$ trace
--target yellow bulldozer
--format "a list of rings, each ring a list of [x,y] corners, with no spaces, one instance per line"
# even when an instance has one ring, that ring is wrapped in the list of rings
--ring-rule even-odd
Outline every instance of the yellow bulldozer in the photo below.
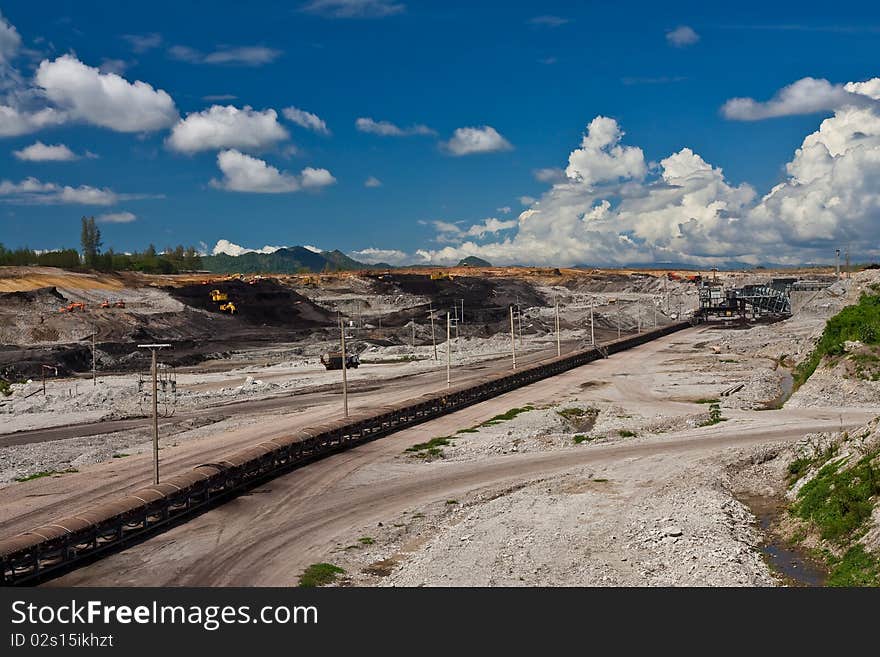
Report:
[[[210,293],[211,300],[215,302],[223,302],[228,301],[228,294],[219,290],[220,289],[213,289]]]
[[[439,272],[434,272],[430,274],[430,280],[453,280],[453,276],[447,272],[443,271],[437,271]]]

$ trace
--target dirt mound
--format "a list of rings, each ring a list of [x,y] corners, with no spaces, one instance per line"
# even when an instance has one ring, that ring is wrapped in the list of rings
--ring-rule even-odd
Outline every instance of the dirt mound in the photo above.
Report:
[[[60,302],[66,301],[66,298],[59,292],[55,286],[50,286],[26,291],[0,292],[0,305],[6,306],[16,304],[31,304],[38,303],[56,305]]]
[[[217,289],[226,294],[236,308],[235,318],[248,323],[289,328],[309,328],[330,325],[336,320],[333,314],[288,287],[284,286],[273,280],[257,280],[250,284],[235,278],[221,283],[189,285],[165,288],[170,295],[189,306],[214,313],[227,314],[219,309],[223,302],[215,302],[211,300],[210,291]]]
[[[383,294],[401,293],[426,297],[430,299],[435,310],[443,311],[456,307],[460,308],[463,299],[465,318],[470,323],[492,323],[504,320],[508,315],[510,305],[520,304],[524,307],[545,305],[547,301],[529,282],[517,279],[462,276],[432,280],[428,274],[401,273],[390,273],[372,276],[374,291]],[[391,315],[382,319],[384,324],[390,326],[407,323],[414,314],[421,320],[424,316],[422,312],[425,308],[418,308]]]

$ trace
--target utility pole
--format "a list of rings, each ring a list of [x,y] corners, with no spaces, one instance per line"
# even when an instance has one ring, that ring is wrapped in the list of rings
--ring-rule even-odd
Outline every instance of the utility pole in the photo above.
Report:
[[[595,346],[594,320],[594,301],[595,300],[591,299],[590,304],[590,328],[591,342],[591,346]]]
[[[555,307],[555,325],[556,331],[557,353],[557,357],[561,356],[560,328],[559,307],[558,299],[557,297]]]
[[[840,250],[838,247],[836,250],[836,276],[837,280],[840,280]]]
[[[429,313],[431,325],[432,345],[433,346],[434,360],[437,361],[438,359],[437,348],[436,343],[434,322],[433,309],[431,303]]]
[[[460,320],[461,324],[464,324],[464,299],[461,299],[461,313]]]
[[[347,359],[345,339],[345,329],[341,315],[339,315],[339,321],[341,342],[342,362],[342,373],[344,418],[349,416],[348,408],[347,389]]]
[[[46,394],[46,387],[45,383],[46,369],[53,370],[53,372],[57,378],[58,372],[57,367],[49,365],[44,364],[42,366],[41,364],[42,391],[45,398]]]
[[[621,307],[620,298],[614,301],[616,305],[617,327],[617,332],[618,340],[621,336]]]
[[[523,342],[522,319],[522,312],[521,307],[518,303],[517,308],[518,325],[519,331],[520,345],[521,349],[523,346]]]
[[[450,313],[447,311],[447,332],[446,351],[447,389],[451,386],[451,321]]]
[[[849,246],[847,246],[845,253],[845,261],[844,278],[851,278],[850,255]]]
[[[514,326],[513,305],[510,308],[510,320],[511,334],[512,356],[513,369],[516,370],[516,338],[515,333]]]
[[[152,409],[153,431],[154,479],[154,484],[159,485],[159,479],[158,415],[157,386],[157,350],[163,348],[170,347],[170,344],[162,343],[164,344],[145,344],[137,345],[138,348],[151,349],[151,367],[152,389]]]

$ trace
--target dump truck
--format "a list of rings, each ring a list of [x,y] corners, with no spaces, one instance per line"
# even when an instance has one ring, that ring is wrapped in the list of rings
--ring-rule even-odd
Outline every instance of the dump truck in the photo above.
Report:
[[[342,369],[342,351],[337,352],[329,352],[322,355],[320,360],[327,370],[333,370]],[[357,369],[360,363],[358,354],[348,354],[346,360],[346,369]]]

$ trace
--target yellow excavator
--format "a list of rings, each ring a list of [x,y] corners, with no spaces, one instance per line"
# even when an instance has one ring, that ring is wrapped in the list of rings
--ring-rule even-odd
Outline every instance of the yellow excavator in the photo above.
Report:
[[[225,312],[229,312],[231,314],[235,314],[237,310],[236,306],[233,302],[229,301],[229,302],[224,304],[220,306],[220,310]]]
[[[228,301],[228,294],[219,290],[220,289],[215,289],[210,292],[210,296],[212,301],[217,302],[221,302]]]

